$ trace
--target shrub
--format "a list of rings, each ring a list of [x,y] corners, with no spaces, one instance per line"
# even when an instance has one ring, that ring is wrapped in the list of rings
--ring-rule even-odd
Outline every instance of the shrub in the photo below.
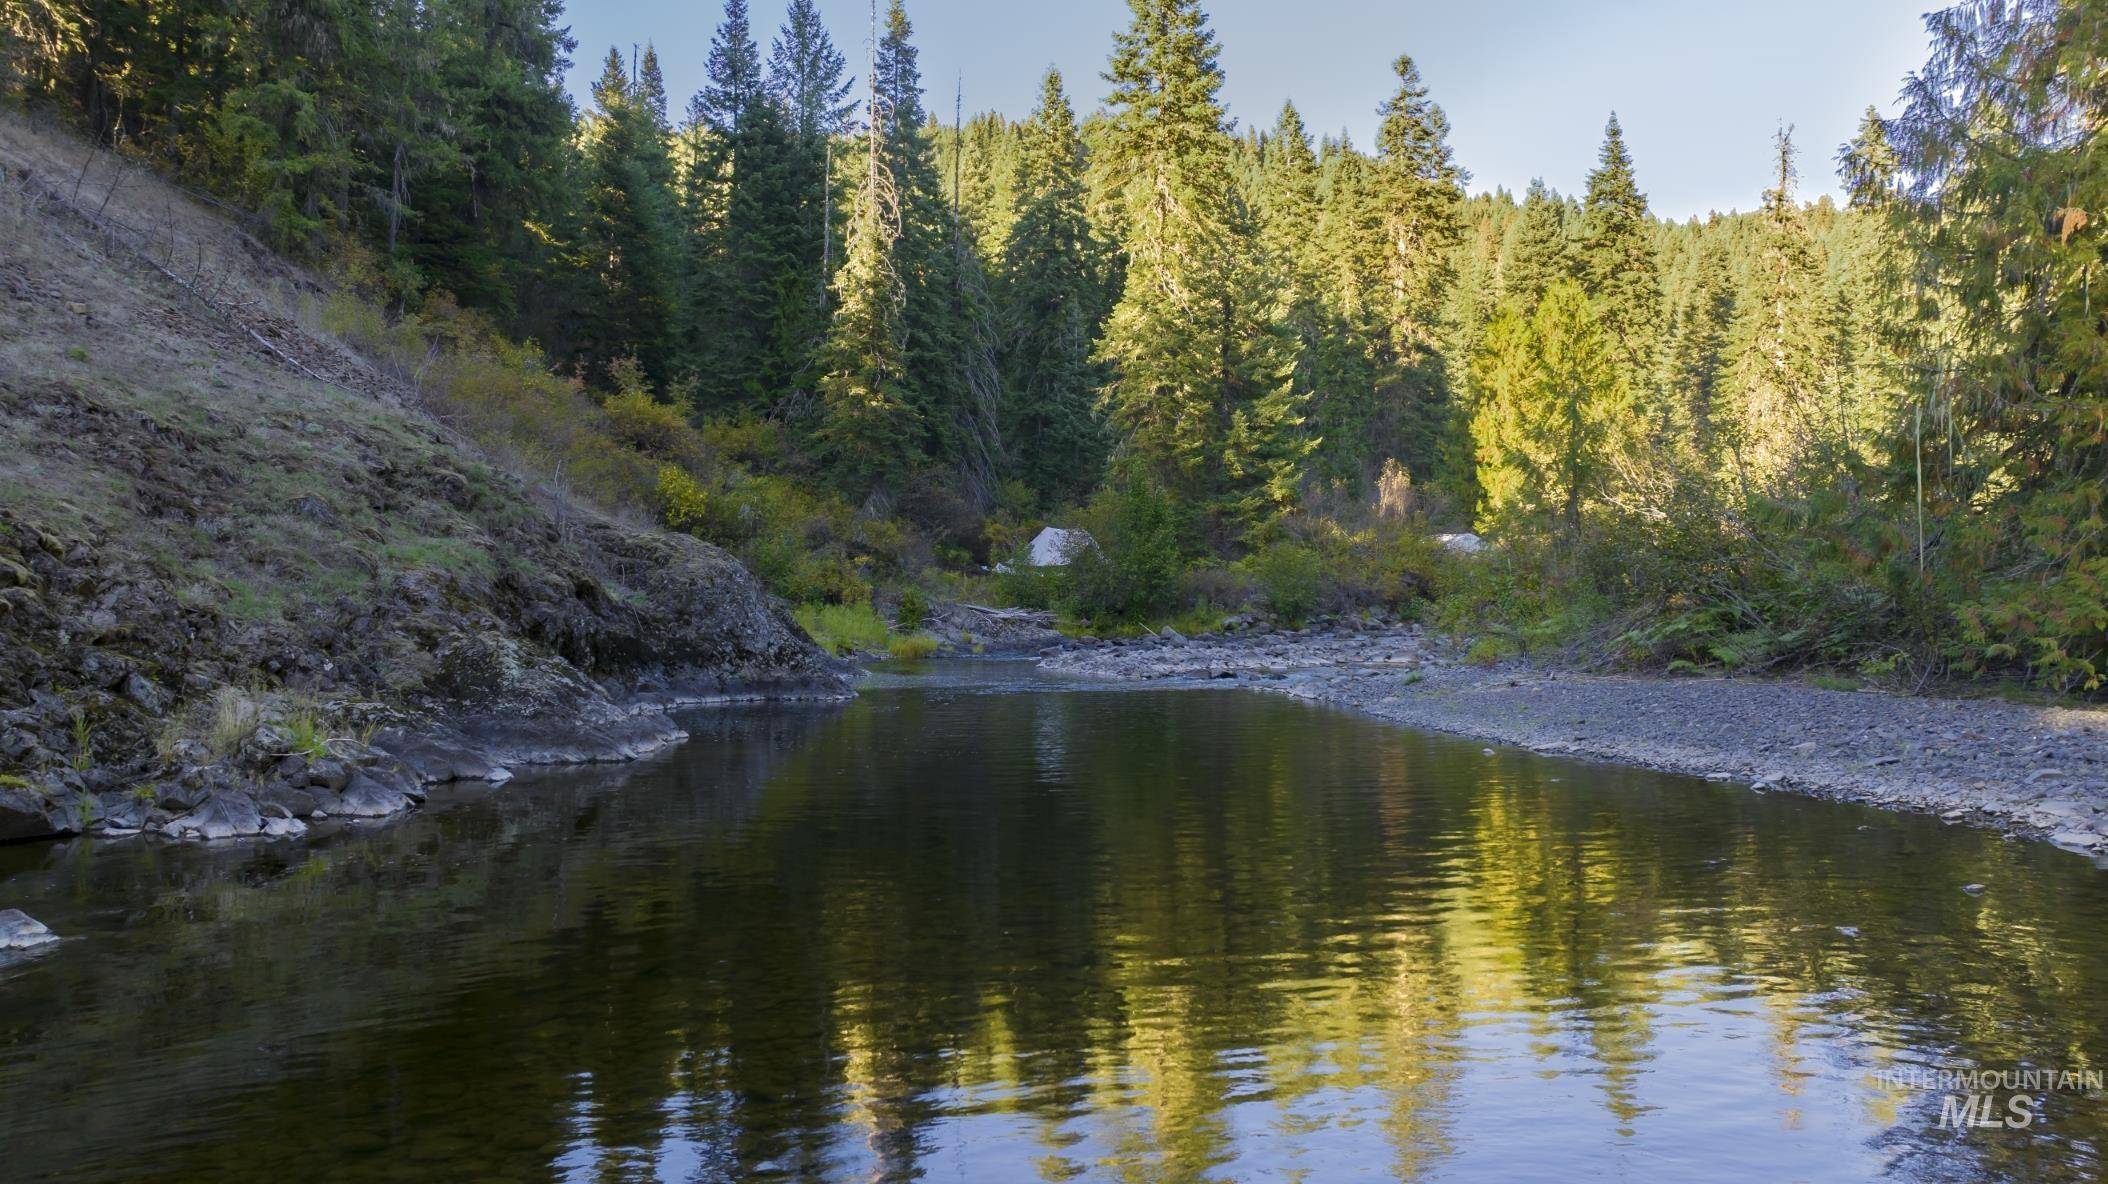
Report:
[[[1277,541],[1247,557],[1242,566],[1256,581],[1262,601],[1274,616],[1289,623],[1299,625],[1317,609],[1326,589],[1328,575],[1324,561],[1314,549],[1298,543]]]
[[[1121,489],[1100,494],[1087,518],[1097,524],[1092,533],[1100,546],[1081,550],[1069,558],[1067,610],[1079,618],[1100,622],[1133,621],[1162,614],[1176,606],[1184,567],[1176,507],[1162,490],[1137,481]]]
[[[643,386],[627,386],[609,398],[602,404],[611,437],[654,460],[671,461],[686,460],[692,463],[702,455],[701,440],[679,408],[657,401]]]
[[[799,625],[823,648],[834,654],[843,655],[858,651],[874,651],[886,648],[892,634],[887,624],[869,604],[815,604],[801,605],[794,614]]]
[[[903,589],[895,616],[895,626],[904,630],[918,630],[930,617],[930,605],[921,590],[911,586]]]
[[[927,634],[896,635],[887,642],[887,652],[892,659],[903,661],[917,661],[928,658],[940,647],[937,639]]]

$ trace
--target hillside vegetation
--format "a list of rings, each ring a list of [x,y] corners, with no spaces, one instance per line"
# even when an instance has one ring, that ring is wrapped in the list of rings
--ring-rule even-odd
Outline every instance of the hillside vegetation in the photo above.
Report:
[[[357,750],[380,729],[442,722],[515,741],[541,727],[543,753],[635,740],[618,696],[833,687],[832,667],[733,560],[693,537],[662,533],[515,471],[555,458],[598,458],[601,489],[625,471],[654,482],[661,462],[629,447],[578,390],[472,332],[430,342],[413,373],[400,356],[366,354],[323,331],[351,298],[274,254],[215,210],[122,158],[10,115],[0,116],[0,286],[9,314],[0,330],[0,789],[81,822],[127,802],[197,801],[202,768],[261,769],[290,755],[321,759]]]

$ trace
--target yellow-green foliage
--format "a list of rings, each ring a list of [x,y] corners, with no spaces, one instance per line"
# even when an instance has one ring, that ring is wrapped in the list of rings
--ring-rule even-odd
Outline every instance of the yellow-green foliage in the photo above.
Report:
[[[1512,306],[1502,310],[1487,328],[1485,343],[1473,363],[1473,383],[1486,393],[1471,423],[1478,463],[1477,476],[1488,510],[1497,518],[1558,512],[1576,525],[1581,508],[1607,492],[1615,466],[1638,431],[1631,391],[1613,352],[1615,344],[1578,285],[1564,280],[1551,287],[1532,313]]]
[[[597,404],[577,381],[552,375],[545,359],[536,349],[507,340],[477,314],[461,310],[442,294],[427,299],[419,311],[393,320],[352,291],[334,295],[321,310],[324,327],[416,388],[433,411],[485,447],[542,480],[556,482],[606,508],[653,512],[659,508],[659,469],[667,460],[700,470],[708,467],[709,448],[674,408],[647,405],[651,398],[636,391],[618,392],[608,408]]]
[[[917,661],[927,658],[936,652],[940,643],[932,636],[920,633],[894,636],[888,641],[887,648],[890,658],[903,661]]]
[[[284,722],[285,729],[291,738],[291,751],[315,760],[324,759],[331,755],[330,738],[326,727],[318,711],[310,705],[303,704],[288,714]]]
[[[616,365],[614,375],[618,390],[601,404],[612,436],[618,441],[653,459],[683,464],[692,469],[702,469],[709,459],[702,436],[690,423],[683,408],[656,399],[633,361]]]
[[[676,465],[666,464],[659,467],[658,486],[662,520],[674,529],[706,537],[711,524],[710,517],[712,502],[709,492],[703,485]]]
[[[661,469],[658,479],[659,516],[664,523],[735,552],[745,566],[777,594],[798,602],[862,603],[870,599],[869,573],[901,571],[905,533],[896,522],[861,517],[841,499],[811,491],[782,476],[746,476],[735,471],[719,482],[710,485],[669,464]]]
[[[876,651],[886,649],[891,639],[891,631],[887,623],[868,603],[852,604],[811,603],[800,606],[795,612],[796,621],[817,643],[830,652],[839,655],[859,651]]]

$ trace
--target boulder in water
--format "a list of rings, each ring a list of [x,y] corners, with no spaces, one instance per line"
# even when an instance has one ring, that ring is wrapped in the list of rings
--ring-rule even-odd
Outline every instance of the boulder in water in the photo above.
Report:
[[[0,910],[0,950],[33,948],[58,941],[58,936],[40,922],[18,909]]]

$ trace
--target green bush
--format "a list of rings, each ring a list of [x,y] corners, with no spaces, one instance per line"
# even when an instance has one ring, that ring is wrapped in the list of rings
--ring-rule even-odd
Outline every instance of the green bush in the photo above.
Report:
[[[1137,482],[1118,490],[1101,493],[1086,518],[1095,524],[1092,534],[1100,546],[1084,549],[1069,558],[1066,609],[1077,618],[1097,622],[1131,622],[1164,614],[1177,606],[1184,567],[1177,510],[1170,498],[1157,488]]]
[[[929,634],[896,635],[887,642],[887,652],[891,658],[901,661],[917,661],[928,658],[939,648],[939,641]]]
[[[793,613],[797,622],[821,647],[836,655],[845,655],[853,652],[886,650],[892,638],[890,627],[869,604],[815,604],[803,604]]]
[[[1327,589],[1328,573],[1323,559],[1314,548],[1295,542],[1277,542],[1266,546],[1246,558],[1241,566],[1257,583],[1261,600],[1271,614],[1285,622],[1298,626],[1316,611]]]
[[[912,631],[921,628],[930,616],[930,607],[927,599],[920,589],[910,586],[902,590],[895,618],[896,628]]]

